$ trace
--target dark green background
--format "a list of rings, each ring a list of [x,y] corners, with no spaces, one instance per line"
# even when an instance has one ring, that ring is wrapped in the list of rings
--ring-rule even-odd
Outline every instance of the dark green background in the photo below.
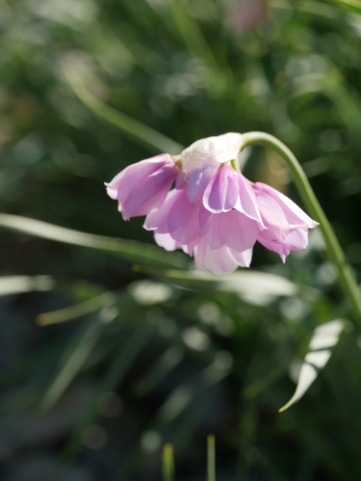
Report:
[[[162,446],[166,441],[174,444],[177,478],[197,481],[205,478],[206,434],[216,434],[218,480],[334,481],[360,479],[361,399],[361,359],[359,330],[350,322],[334,351],[331,361],[302,400],[283,414],[276,412],[293,394],[295,375],[316,325],[350,314],[336,276],[324,254],[319,232],[312,232],[308,251],[291,254],[284,266],[278,256],[256,245],[252,269],[261,272],[250,299],[243,294],[247,278],[234,278],[232,289],[185,282],[182,288],[163,277],[131,269],[136,259],[64,244],[1,229],[1,275],[49,275],[56,281],[52,291],[5,296],[0,300],[0,478],[5,481],[71,481],[160,480]],[[156,154],[159,149],[128,133],[129,123],[118,129],[79,100],[70,81],[76,77],[89,96],[185,146],[200,138],[235,131],[263,130],[283,140],[299,158],[357,276],[360,270],[361,148],[361,14],[340,1],[284,1],[256,2],[217,0],[76,0],[1,0],[0,5],[0,212],[15,214],[90,233],[154,243],[151,234],[142,229],[142,218],[125,223],[102,185],[129,164]],[[280,159],[270,151],[253,148],[244,171],[250,179],[269,183],[300,203],[299,197]],[[35,324],[37,315],[74,305],[112,291],[94,312],[64,323],[42,327]],[[291,280],[299,290],[298,295],[268,297],[262,271]],[[152,270],[159,268],[164,253],[159,249],[152,262]],[[245,18],[245,4],[256,15],[253,23]],[[176,261],[188,266],[188,259],[181,254]]]

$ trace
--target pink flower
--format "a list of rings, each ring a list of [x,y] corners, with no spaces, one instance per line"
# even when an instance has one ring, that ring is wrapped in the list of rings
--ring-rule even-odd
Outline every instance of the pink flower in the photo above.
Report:
[[[268,12],[268,0],[237,0],[229,9],[226,22],[230,28],[232,30],[236,33],[249,31],[254,29],[264,21]]]
[[[308,229],[316,227],[319,224],[313,220],[292,201],[284,195],[266,184],[260,183],[255,183],[252,188],[256,194],[258,204],[264,225],[268,228],[258,234],[257,240],[264,246],[270,250],[279,254],[284,263],[291,250],[304,250],[308,244]]]
[[[129,166],[115,176],[111,182],[106,184],[107,192],[110,197],[118,200],[118,209],[122,214],[125,221],[132,217],[146,215],[153,209],[159,207],[163,202],[172,184],[175,180],[178,172],[178,168],[173,158],[168,154],[160,154],[160,155],[150,158]]]
[[[238,266],[250,267],[253,247],[257,240],[267,248],[278,253],[284,261],[290,251],[304,249],[308,242],[308,229],[318,225],[287,197],[268,186],[260,183],[252,184],[235,167],[238,155],[242,147],[242,135],[234,133],[229,133],[220,136],[199,140],[184,150],[177,160],[167,154],[163,154],[128,167],[114,178],[107,186],[108,193],[113,199],[117,198],[124,220],[133,216],[146,215],[144,228],[153,231],[155,240],[158,245],[169,251],[180,249],[195,259],[195,267],[209,270],[215,273],[233,272]],[[175,180],[175,189],[170,188]]]

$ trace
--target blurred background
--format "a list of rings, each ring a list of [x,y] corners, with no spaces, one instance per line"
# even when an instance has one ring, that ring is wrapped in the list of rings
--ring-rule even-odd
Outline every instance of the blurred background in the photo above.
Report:
[[[207,434],[215,433],[217,446],[217,472],[219,480],[331,481],[360,479],[361,399],[361,339],[359,331],[348,324],[334,350],[330,361],[302,400],[280,415],[277,410],[290,398],[313,331],[318,325],[348,315],[348,306],[337,284],[337,275],[325,256],[319,232],[311,231],[309,250],[291,254],[284,266],[278,256],[256,245],[252,269],[228,276],[196,278],[190,260],[180,253],[167,255],[153,244],[152,234],[141,229],[143,218],[124,222],[102,184],[129,164],[167,150],[174,154],[197,139],[230,131],[243,132],[261,130],[277,136],[298,156],[358,278],[361,266],[361,168],[361,8],[358,1],[328,0],[136,0],[0,0],[0,211],[99,236],[110,236],[120,241],[63,231],[19,217],[1,218],[0,337],[0,480],[5,481],[137,481],[161,479],[161,448],[167,441],[174,445],[177,480],[203,480],[205,476]],[[269,183],[302,204],[282,162],[272,151],[255,148],[244,151],[245,173],[251,179]]]

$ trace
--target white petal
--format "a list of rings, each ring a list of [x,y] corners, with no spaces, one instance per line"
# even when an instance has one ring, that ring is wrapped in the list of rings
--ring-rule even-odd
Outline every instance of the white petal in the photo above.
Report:
[[[237,133],[227,133],[222,135],[210,137],[196,141],[182,152],[182,163],[184,172],[187,174],[196,169],[202,169],[213,163],[225,163],[237,158],[243,144],[243,139],[241,134]]]

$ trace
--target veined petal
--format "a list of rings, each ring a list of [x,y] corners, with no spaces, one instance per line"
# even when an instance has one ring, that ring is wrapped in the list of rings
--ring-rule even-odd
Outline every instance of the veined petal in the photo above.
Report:
[[[174,165],[173,159],[167,154],[161,154],[151,158],[138,162],[128,166],[114,177],[109,183],[105,183],[108,195],[113,199],[117,199],[118,195],[118,190],[122,189],[122,196],[125,197],[134,189],[139,182],[150,175],[154,172],[159,169],[160,165],[169,164]]]
[[[202,236],[206,233],[210,226],[213,218],[215,216],[210,211],[204,208],[203,204],[202,204],[199,211],[199,219],[200,231]]]
[[[308,244],[308,229],[316,227],[318,223],[314,221],[292,201],[284,195],[266,184],[260,183],[255,183],[253,188],[257,196],[257,200],[259,204],[261,215],[267,230],[260,232],[257,239],[261,244],[270,250],[279,254],[283,262],[284,262],[291,251],[304,250]]]
[[[188,198],[191,203],[197,202],[202,197],[207,185],[216,173],[219,167],[218,163],[205,166],[204,168],[198,168],[191,171],[188,175],[186,180],[187,182],[187,194]]]
[[[260,228],[266,228],[263,224],[257,201],[256,196],[249,181],[240,173],[238,173],[239,196],[235,209],[244,214],[248,217],[255,220],[260,224]]]
[[[237,262],[230,254],[229,250],[225,247],[218,249],[212,250],[209,245],[203,237],[195,248],[194,253],[195,265],[196,269],[203,268],[217,274],[228,273],[234,271],[238,266]]]
[[[291,251],[296,251],[303,250],[307,247],[308,243],[308,227],[300,228],[291,231],[283,241],[278,240],[275,236],[272,236],[272,231],[268,230],[260,232],[257,240],[265,247],[270,250],[279,254],[283,262],[285,262],[286,258]]]
[[[122,192],[119,193],[119,210],[123,213],[123,217],[127,219],[131,217],[146,215],[153,209],[161,205],[164,201],[175,178],[175,176],[167,169],[162,168],[156,171],[138,184],[133,190],[131,195],[130,195],[121,203]]]
[[[257,222],[253,219],[251,219],[245,215],[235,210],[219,215],[220,218],[219,223],[219,229],[221,237],[223,240],[223,245],[225,245],[236,252],[242,252],[253,248],[259,232],[259,227]]]
[[[259,191],[255,189],[258,205],[264,224],[272,233],[273,237],[280,241],[284,240],[289,233],[290,229],[288,221],[284,212],[279,203],[270,196],[263,191]]]
[[[253,185],[255,189],[269,195],[271,197],[279,204],[283,211],[291,228],[294,227],[300,227],[304,226],[310,228],[318,227],[318,223],[312,219],[299,207],[290,199],[286,196],[280,192],[268,185],[258,182]]]
[[[122,213],[124,219],[126,220],[134,216],[146,215],[154,208],[162,204],[170,188],[176,177],[178,171],[178,167],[171,156],[167,154],[163,154],[141,161],[128,167],[118,174],[110,183],[106,184],[108,194],[113,199],[118,198],[119,209]]]
[[[168,227],[170,235],[180,244],[188,244],[200,236],[199,215],[199,210],[200,204],[191,204],[188,199],[186,192],[183,190],[176,191],[176,198],[170,209],[168,217]]]
[[[238,180],[239,172],[229,165],[225,165],[219,169],[216,175],[209,182],[204,192],[203,199],[203,204],[206,209],[213,213],[227,212],[234,208],[238,201],[239,193],[239,185]]]
[[[153,230],[158,232],[162,234],[169,233],[168,219],[170,210],[177,199],[177,195],[178,191],[174,189],[167,194],[163,204],[158,208],[153,209],[146,217],[143,227],[147,230]]]
[[[153,209],[147,216],[143,227],[148,230],[153,230],[156,242],[167,250],[172,250],[180,248],[189,255],[192,255],[194,247],[198,242],[200,237],[199,216],[199,211],[200,203],[191,205],[184,190],[175,189],[169,192],[161,208]]]
[[[201,235],[205,237],[211,249],[216,249],[225,246],[237,252],[244,251],[253,247],[257,239],[259,231],[258,223],[254,220],[235,210],[218,214],[213,214],[204,209],[200,212],[199,221],[201,228]]]

